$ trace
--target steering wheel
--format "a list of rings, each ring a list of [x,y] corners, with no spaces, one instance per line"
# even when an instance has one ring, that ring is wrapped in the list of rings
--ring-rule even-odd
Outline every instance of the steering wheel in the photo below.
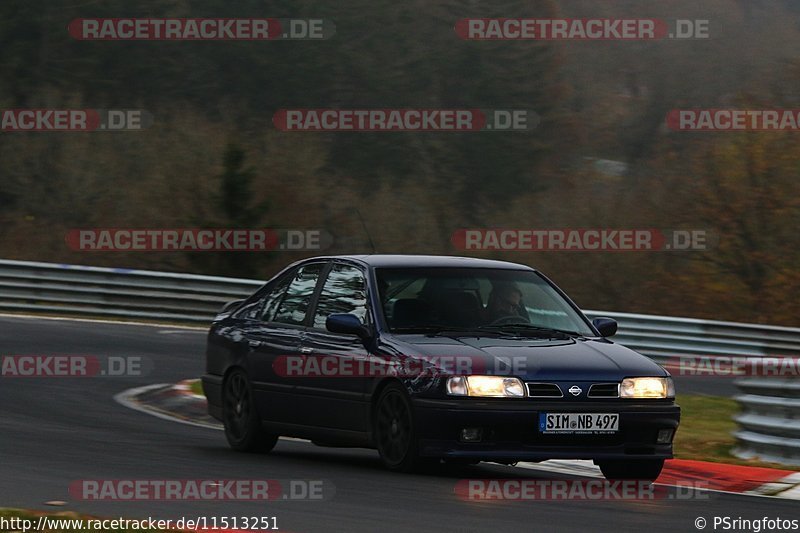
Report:
[[[519,315],[508,315],[496,319],[488,325],[494,326],[499,325],[513,324],[523,322],[528,323],[530,322],[526,318]]]

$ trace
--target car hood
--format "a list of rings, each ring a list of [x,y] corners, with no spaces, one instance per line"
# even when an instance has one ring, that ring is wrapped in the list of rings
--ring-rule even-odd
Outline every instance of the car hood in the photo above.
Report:
[[[517,376],[527,381],[552,380],[618,381],[626,377],[641,376],[665,376],[669,375],[663,368],[648,358],[628,348],[604,339],[577,338],[566,340],[529,339],[494,337],[453,337],[414,335],[396,335],[393,343],[399,352],[406,355],[430,360],[450,370],[454,368],[471,369],[465,373],[482,373],[510,375]]]

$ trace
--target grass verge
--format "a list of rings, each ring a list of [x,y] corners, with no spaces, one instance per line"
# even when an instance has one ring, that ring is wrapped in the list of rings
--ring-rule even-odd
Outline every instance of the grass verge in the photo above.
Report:
[[[193,380],[190,384],[190,389],[193,394],[204,396],[204,394],[202,386],[202,382],[199,380]]]
[[[702,395],[678,395],[676,401],[681,407],[681,424],[675,437],[674,448],[676,458],[752,466],[791,469],[778,464],[761,462],[756,460],[744,460],[733,456],[731,452],[735,445],[734,432],[737,426],[732,417],[739,412],[739,405],[731,398]]]

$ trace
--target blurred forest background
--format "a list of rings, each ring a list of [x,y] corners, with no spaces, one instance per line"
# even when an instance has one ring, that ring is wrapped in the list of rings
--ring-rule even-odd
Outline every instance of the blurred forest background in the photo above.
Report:
[[[669,0],[665,1],[507,0],[480,3],[451,0],[241,1],[197,0],[87,1],[4,0],[0,7],[0,108],[141,108],[153,113],[155,125],[141,132],[0,134],[0,257],[265,278],[303,254],[285,252],[227,255],[203,253],[81,253],[68,250],[63,238],[68,229],[100,227],[228,227],[321,228],[336,237],[331,253],[368,253],[371,248],[355,210],[361,213],[380,253],[460,254],[449,241],[455,229],[472,227],[547,228],[576,227],[710,229],[720,237],[719,247],[703,253],[482,253],[478,255],[532,264],[554,279],[584,308],[799,325],[800,295],[800,133],[680,133],[665,128],[666,112],[680,107],[800,107],[800,2],[793,0]],[[271,123],[274,110],[295,107],[534,108],[544,120],[533,133],[281,133]],[[70,39],[65,26],[76,17],[316,17],[334,20],[338,33],[331,40],[295,42],[83,42]],[[459,40],[452,27],[460,17],[649,17],[710,20],[710,40],[634,42],[474,42]]]

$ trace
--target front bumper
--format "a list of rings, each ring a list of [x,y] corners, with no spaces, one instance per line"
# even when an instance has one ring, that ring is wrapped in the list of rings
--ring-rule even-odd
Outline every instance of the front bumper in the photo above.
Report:
[[[617,400],[605,401],[569,402],[522,400],[482,400],[473,398],[437,400],[414,398],[413,402],[419,438],[419,452],[421,456],[507,462],[558,459],[672,459],[672,443],[656,444],[657,436],[660,429],[677,430],[680,420],[680,408],[673,403],[664,401],[650,402]],[[580,413],[620,413],[619,429],[616,433],[607,435],[584,435],[574,434],[548,435],[538,432],[539,412]],[[463,428],[481,428],[483,437],[480,442],[461,442],[460,435]]]

